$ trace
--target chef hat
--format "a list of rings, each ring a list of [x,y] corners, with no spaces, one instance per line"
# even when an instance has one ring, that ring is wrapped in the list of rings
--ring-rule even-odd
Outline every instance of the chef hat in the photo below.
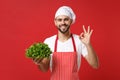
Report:
[[[75,22],[75,20],[76,16],[72,9],[70,7],[66,6],[63,6],[61,7],[56,11],[55,18],[58,16],[63,15],[67,15],[65,16],[71,17],[69,18],[73,20],[72,24],[73,23]]]

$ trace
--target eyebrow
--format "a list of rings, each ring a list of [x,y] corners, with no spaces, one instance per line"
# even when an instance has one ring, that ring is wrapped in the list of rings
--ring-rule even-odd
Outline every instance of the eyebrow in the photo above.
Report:
[[[61,18],[55,18],[58,19],[64,20],[67,19],[71,19],[68,17],[64,18],[63,19]]]

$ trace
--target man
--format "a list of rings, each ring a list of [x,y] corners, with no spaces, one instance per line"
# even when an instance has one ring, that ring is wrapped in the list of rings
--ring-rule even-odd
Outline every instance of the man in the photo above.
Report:
[[[40,70],[44,72],[48,70],[50,66],[51,72],[51,80],[79,80],[78,73],[78,71],[80,67],[81,59],[81,55],[83,56],[92,67],[97,69],[99,64],[98,63],[98,59],[96,54],[90,42],[90,40],[93,30],[90,29],[90,26],[88,26],[87,31],[83,25],[83,31],[80,35],[72,34],[70,31],[70,27],[75,21],[76,16],[75,15],[73,11],[70,7],[66,6],[63,6],[59,8],[56,13],[55,16],[54,22],[58,30],[58,34],[53,36],[46,39],[45,39],[44,43],[48,44],[53,53],[52,54],[50,58],[36,59],[33,60],[38,66]]]

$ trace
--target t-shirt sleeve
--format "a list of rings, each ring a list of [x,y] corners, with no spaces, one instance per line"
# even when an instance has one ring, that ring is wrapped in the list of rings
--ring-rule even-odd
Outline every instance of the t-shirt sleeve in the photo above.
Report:
[[[50,48],[50,43],[51,41],[47,38],[42,42],[48,45]]]
[[[88,52],[86,47],[82,42],[82,54],[84,58],[86,55],[88,55]]]

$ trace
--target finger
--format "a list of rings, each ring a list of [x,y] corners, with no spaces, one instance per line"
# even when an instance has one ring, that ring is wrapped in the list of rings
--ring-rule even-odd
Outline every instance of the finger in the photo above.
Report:
[[[35,64],[39,65],[41,62],[43,58],[36,58],[33,60]]]
[[[90,32],[90,36],[91,36],[93,32],[93,28]]]
[[[32,59],[35,64],[37,64],[37,60],[38,59],[34,58]]]
[[[37,62],[40,63],[43,59],[44,58],[40,58],[40,60],[39,58]]]
[[[39,60],[41,60],[41,58],[33,58],[33,61],[36,62]]]
[[[33,61],[35,61],[35,58],[32,58]]]
[[[38,58],[33,58],[33,61],[36,62],[37,62]]]
[[[84,25],[83,24],[83,30],[85,34],[86,32],[86,30]]]
[[[88,26],[88,28],[87,32],[90,33],[90,26]]]
[[[80,35],[81,40],[83,37],[83,33],[84,35],[83,31]]]
[[[32,58],[33,62],[35,59],[36,58]]]

